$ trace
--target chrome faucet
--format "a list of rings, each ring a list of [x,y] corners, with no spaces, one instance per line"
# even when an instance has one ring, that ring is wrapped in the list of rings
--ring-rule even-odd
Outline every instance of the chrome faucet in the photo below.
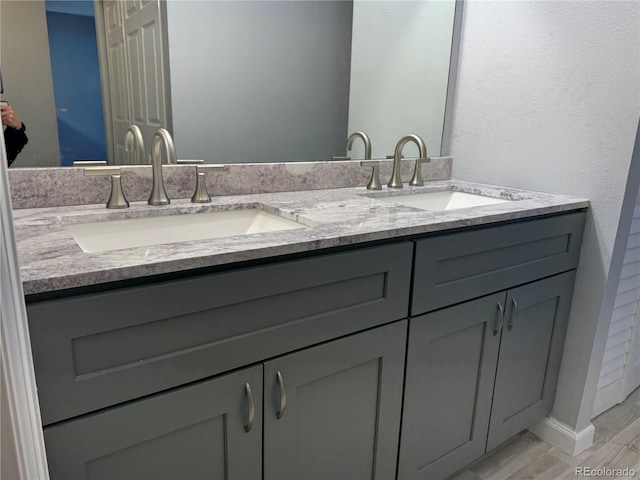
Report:
[[[164,186],[163,180],[161,144],[164,144],[168,164],[173,164],[177,163],[176,153],[173,141],[169,132],[165,128],[160,128],[154,135],[152,143],[152,166],[153,182],[152,191],[148,201],[148,205],[166,205],[171,202],[167,195]]]
[[[364,143],[365,151],[364,160],[371,160],[371,142],[368,136],[362,131],[356,131],[348,137],[347,144],[347,151],[351,151],[355,138],[361,138]]]
[[[132,152],[135,144],[135,157],[134,164],[146,164],[145,154],[145,150],[144,143],[140,128],[136,125],[130,125],[125,135],[125,139],[124,146],[126,152]]]
[[[403,188],[400,170],[401,170],[401,165],[402,151],[405,145],[409,142],[413,142],[418,146],[419,152],[419,157],[416,161],[416,170],[411,182],[412,186],[417,180],[417,174],[419,174],[419,165],[427,161],[427,151],[426,146],[422,138],[414,134],[410,134],[401,138],[396,145],[394,154],[393,169],[392,176],[388,184],[388,188]]]

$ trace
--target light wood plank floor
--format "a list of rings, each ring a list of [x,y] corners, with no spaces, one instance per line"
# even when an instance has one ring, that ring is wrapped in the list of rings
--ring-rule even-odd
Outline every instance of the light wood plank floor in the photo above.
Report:
[[[510,440],[463,471],[453,476],[449,480],[571,480],[589,478],[601,480],[640,480],[640,388],[634,391],[623,403],[614,407],[592,420],[595,428],[594,441],[592,446],[577,456],[572,458],[563,452],[540,439],[526,430]],[[591,468],[632,469],[636,472],[634,477],[617,476],[592,476],[576,475],[576,467]]]

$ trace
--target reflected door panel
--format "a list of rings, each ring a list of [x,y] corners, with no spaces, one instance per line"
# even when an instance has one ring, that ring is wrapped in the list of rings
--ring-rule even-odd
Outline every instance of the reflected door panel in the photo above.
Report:
[[[139,125],[148,153],[155,130],[162,127],[170,127],[167,113],[168,93],[165,87],[163,33],[159,1],[140,2],[140,0],[123,2],[113,1],[104,2],[106,38],[109,53],[108,66],[112,113],[113,149],[115,153],[115,164],[133,163],[133,156],[124,150],[124,138],[129,125],[134,124]]]

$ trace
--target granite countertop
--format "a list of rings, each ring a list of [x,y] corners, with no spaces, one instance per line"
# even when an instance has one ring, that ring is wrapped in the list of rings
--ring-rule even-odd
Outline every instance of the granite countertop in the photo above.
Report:
[[[211,204],[193,204],[188,200],[175,200],[168,206],[154,207],[142,202],[132,203],[130,208],[123,210],[108,210],[102,205],[90,205],[14,210],[14,222],[25,295],[37,294],[193,269],[334,247],[504,221],[585,208],[590,205],[586,199],[451,180],[426,183],[424,187],[406,187],[401,190],[371,192],[362,187],[213,197]],[[138,247],[95,253],[84,252],[64,226],[68,224],[161,215],[229,210],[253,206],[302,223],[302,228],[240,236]],[[377,200],[372,195],[403,195],[449,189],[513,200],[509,202],[438,212],[433,212]]]

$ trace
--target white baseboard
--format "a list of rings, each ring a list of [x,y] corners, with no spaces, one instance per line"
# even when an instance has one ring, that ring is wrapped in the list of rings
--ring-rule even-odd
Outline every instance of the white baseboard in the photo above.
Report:
[[[551,417],[546,417],[537,424],[528,429],[543,440],[558,448],[571,456],[575,456],[582,452],[593,444],[594,427],[591,423],[585,428],[578,432],[575,431],[568,426]]]

